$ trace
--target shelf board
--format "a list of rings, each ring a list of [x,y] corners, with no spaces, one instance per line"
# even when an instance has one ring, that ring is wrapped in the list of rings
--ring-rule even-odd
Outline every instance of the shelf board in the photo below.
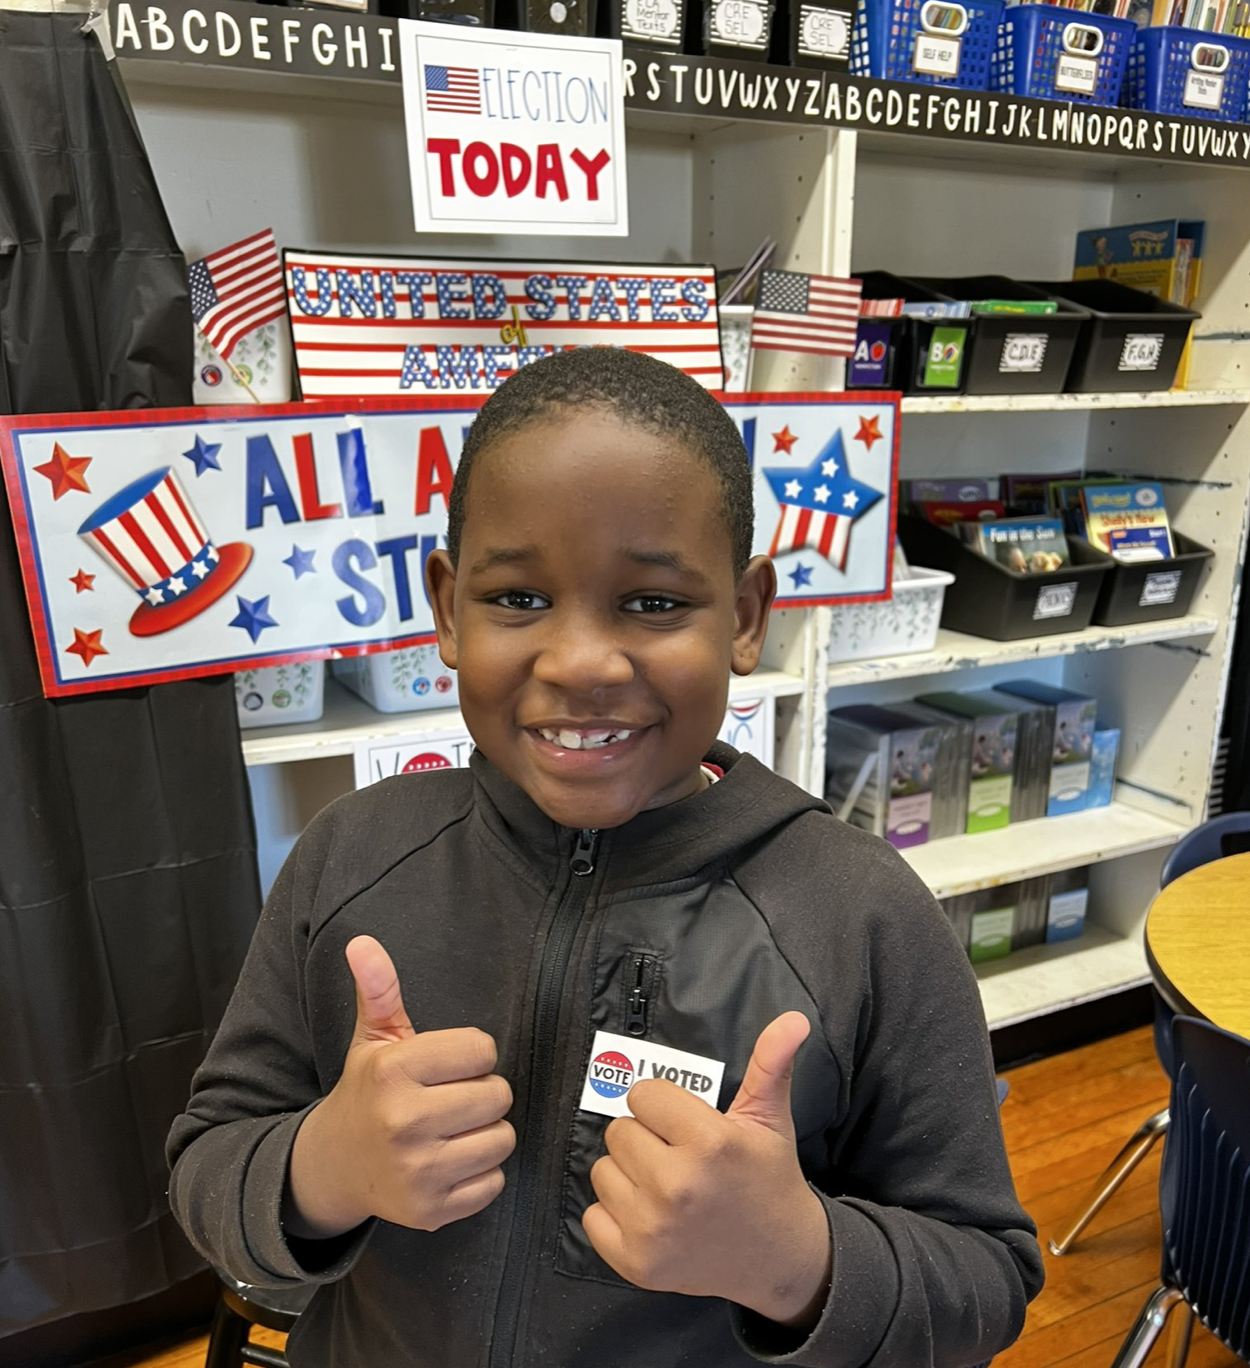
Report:
[[[1150,981],[1142,937],[1123,938],[1095,924],[1087,923],[1084,934],[1076,940],[1032,947],[975,967],[987,1023],[992,1029],[1005,1027],[1044,1013],[1076,1005]]]
[[[827,680],[830,689],[901,679],[922,677],[981,667],[1013,664],[1038,659],[1089,653],[1211,634],[1219,628],[1217,619],[1190,614],[1183,617],[1117,627],[1091,627],[1078,631],[1012,641],[997,641],[939,628],[933,651],[842,662],[830,661]]]
[[[1048,412],[1210,406],[1250,406],[1250,389],[1231,390],[1171,390],[1148,392],[1110,392],[998,395],[906,396],[901,401],[902,413],[915,415],[984,412]]]
[[[242,749],[245,765],[255,766],[351,755],[359,742],[397,736],[446,734],[466,730],[458,707],[388,714],[379,712],[330,676],[325,681],[325,704],[322,718],[313,722],[251,729],[242,731]],[[745,678],[733,677],[730,690],[731,699],[755,697],[763,693],[776,698],[802,694],[805,682],[800,678],[777,670],[760,670]]]
[[[999,830],[936,840],[901,852],[907,862],[939,899],[1175,844],[1189,830],[1189,826],[1116,800],[1108,806],[1069,815],[1013,824]]]

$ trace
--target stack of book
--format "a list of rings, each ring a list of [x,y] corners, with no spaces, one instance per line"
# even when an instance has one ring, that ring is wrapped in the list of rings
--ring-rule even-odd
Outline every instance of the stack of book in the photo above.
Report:
[[[1155,482],[1116,482],[1094,479],[1051,482],[1049,489],[1051,506],[1062,519],[1067,530],[1124,563],[1171,558],[1176,554],[1162,484]]]

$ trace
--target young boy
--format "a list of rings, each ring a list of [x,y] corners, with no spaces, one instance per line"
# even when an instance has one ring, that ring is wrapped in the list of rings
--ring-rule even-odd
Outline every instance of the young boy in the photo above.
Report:
[[[776,580],[767,558],[750,558],[753,486],[742,441],[721,405],[674,367],[624,350],[585,348],[528,365],[488,400],[467,439],[451,497],[448,548],[428,562],[442,658],[458,671],[462,712],[478,747],[468,770],[396,778],[336,801],[308,827],[273,888],[228,1012],[169,1141],[172,1205],[194,1245],[213,1263],[253,1285],[320,1284],[287,1344],[292,1368],[723,1368],[759,1360],[841,1368],[968,1368],[1012,1341],[1043,1278],[1033,1226],[1016,1202],[1003,1148],[987,1041],[973,974],[933,899],[887,843],[838,822],[822,802],[716,741],[731,672],[748,675],[759,661]]]

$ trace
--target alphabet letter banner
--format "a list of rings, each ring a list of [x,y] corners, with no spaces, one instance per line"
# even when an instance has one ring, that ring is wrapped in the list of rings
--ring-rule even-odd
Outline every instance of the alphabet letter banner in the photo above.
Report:
[[[505,223],[512,232],[532,234],[622,236],[628,235],[622,51],[620,40],[458,28],[447,24],[400,20],[399,31],[408,150],[417,232],[497,233]]]
[[[286,249],[284,259],[295,356],[304,399],[331,399],[363,395],[393,396],[492,391],[521,366],[559,350],[586,345],[616,345],[653,354],[681,368],[711,390],[723,384],[715,275],[711,266],[564,265],[350,256]]]
[[[436,640],[424,583],[425,562],[446,540],[448,500],[461,445],[482,398],[445,396],[418,399],[0,418],[0,450],[45,694],[63,696],[301,660],[364,655]],[[754,465],[756,551],[777,558],[783,607],[888,598],[896,505],[897,396],[775,394],[725,397]]]

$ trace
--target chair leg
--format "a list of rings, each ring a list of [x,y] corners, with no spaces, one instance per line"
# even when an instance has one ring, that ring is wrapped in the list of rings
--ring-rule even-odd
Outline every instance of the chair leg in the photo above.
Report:
[[[1165,1325],[1170,1311],[1185,1299],[1178,1288],[1161,1284],[1147,1301],[1114,1360],[1112,1368],[1141,1368]]]
[[[240,1368],[243,1363],[242,1350],[247,1343],[250,1330],[250,1323],[228,1307],[223,1299],[219,1299],[215,1309],[205,1360],[205,1368]]]
[[[1169,1112],[1165,1109],[1148,1118],[1123,1148],[1102,1175],[1060,1237],[1048,1241],[1048,1248],[1056,1257],[1067,1253],[1074,1241],[1138,1165],[1168,1128]]]
[[[1195,1316],[1189,1304],[1182,1301],[1172,1319],[1167,1354],[1167,1368],[1184,1368],[1190,1347]]]

